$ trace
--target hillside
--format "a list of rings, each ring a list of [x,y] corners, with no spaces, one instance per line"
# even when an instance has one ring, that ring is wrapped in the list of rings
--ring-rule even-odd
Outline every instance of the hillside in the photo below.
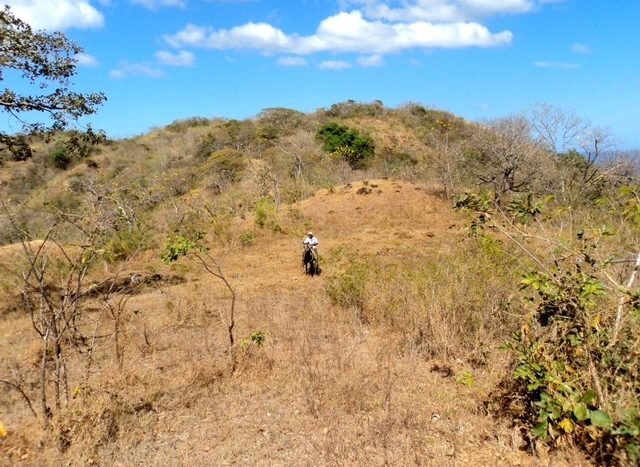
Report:
[[[382,328],[368,328],[353,313],[330,305],[322,288],[337,265],[330,257],[341,249],[352,249],[359,255],[383,255],[388,260],[414,254],[426,261],[436,259],[440,250],[454,247],[462,238],[460,223],[447,209],[447,204],[425,193],[420,186],[383,180],[325,190],[293,206],[321,238],[324,274],[317,278],[304,277],[299,262],[300,232],[292,224],[290,233],[264,236],[250,246],[232,248],[225,252],[224,267],[238,294],[237,334],[243,337],[260,330],[266,334],[265,346],[245,349],[237,373],[228,376],[217,360],[223,357],[224,333],[216,310],[227,308],[224,292],[194,265],[188,270],[186,283],[149,289],[132,298],[126,363],[120,372],[107,357],[93,380],[73,390],[77,397],[91,399],[93,408],[69,428],[85,432],[84,441],[72,444],[64,458],[76,463],[133,464],[138,463],[163,464],[171,459],[192,464],[245,464],[303,465],[321,463],[476,463],[483,459],[523,460],[508,431],[477,411],[495,374],[496,368],[482,368],[471,388],[456,381],[465,368],[465,362],[456,363],[448,376],[434,370],[434,362],[405,346],[402,336]],[[55,453],[32,450],[20,439],[35,441],[39,435],[31,418],[13,409],[2,416],[11,433],[8,458],[30,464],[57,463]],[[30,356],[32,338],[29,320],[18,312],[5,313],[0,324],[5,347],[13,349],[11,358],[3,361],[3,373]],[[129,266],[134,269],[163,268],[158,260],[150,257]],[[371,194],[356,194],[364,188]],[[3,258],[12,248],[4,247]]]
[[[237,336],[244,337],[261,330],[266,337],[264,346],[243,346],[238,370],[230,376],[224,368],[225,330],[217,313],[229,305],[223,289],[195,264],[185,270],[187,282],[145,289],[130,300],[125,364],[120,371],[107,349],[108,340],[100,345],[103,356],[91,379],[72,390],[75,398],[91,405],[68,415],[67,424],[75,440],[65,454],[35,448],[41,435],[32,418],[21,410],[19,397],[4,393],[3,402],[8,410],[2,417],[12,435],[4,441],[8,459],[28,464],[55,464],[59,462],[113,464],[201,464],[313,465],[322,464],[427,464],[450,465],[537,464],[522,451],[519,432],[488,416],[481,407],[504,370],[499,350],[492,349],[492,364],[459,358],[451,361],[428,357],[395,327],[363,323],[357,310],[332,306],[325,291],[328,279],[338,271],[340,251],[348,250],[364,260],[380,257],[384,264],[398,263],[410,256],[423,263],[437,262],[467,238],[463,220],[453,214],[446,202],[427,194],[421,185],[389,180],[372,180],[321,191],[292,207],[301,219],[285,226],[286,234],[265,234],[252,245],[229,248],[224,254],[223,266],[238,295]],[[34,341],[28,318],[19,312],[5,312],[0,322],[5,348],[13,349],[11,357],[3,361],[3,373],[34,357]],[[314,278],[304,276],[299,262],[300,224],[311,225],[321,239],[324,274]],[[142,274],[155,268],[167,277],[171,275],[153,253],[128,265]],[[253,221],[237,219],[238,228]],[[4,247],[2,253],[4,259],[13,247]]]
[[[309,114],[274,108],[246,121],[189,119],[129,140],[109,141],[71,153],[62,135],[49,141],[33,136],[34,158],[0,165],[0,332],[7,357],[0,361],[0,421],[9,433],[0,439],[5,464],[42,465],[224,465],[253,463],[259,465],[507,465],[633,463],[636,446],[638,350],[636,262],[640,222],[636,173],[629,164],[590,164],[589,155],[552,153],[532,137],[524,119],[514,118],[483,126],[413,104],[397,109],[351,101]],[[301,240],[310,229],[320,238],[321,276],[305,277],[300,260]]]

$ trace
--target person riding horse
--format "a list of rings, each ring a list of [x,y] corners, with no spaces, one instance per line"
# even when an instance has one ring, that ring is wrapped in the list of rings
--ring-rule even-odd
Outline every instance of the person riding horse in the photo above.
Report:
[[[320,273],[317,248],[319,244],[318,239],[314,236],[312,232],[308,232],[307,236],[303,241],[303,246],[302,261],[305,269],[305,273],[311,275],[316,275]]]
[[[304,249],[310,249],[311,253],[313,257],[314,261],[318,259],[317,252],[317,248],[319,244],[318,239],[314,236],[313,232],[309,231],[307,235],[303,241]],[[304,256],[304,250],[303,252],[303,258]]]

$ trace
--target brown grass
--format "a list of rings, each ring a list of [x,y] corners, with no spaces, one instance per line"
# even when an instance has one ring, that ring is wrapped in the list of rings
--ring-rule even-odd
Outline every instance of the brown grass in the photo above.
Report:
[[[355,311],[331,305],[323,285],[341,265],[331,262],[331,251],[346,248],[368,258],[378,258],[380,267],[411,255],[418,247],[424,260],[436,261],[457,249],[466,236],[462,220],[454,216],[446,203],[425,193],[422,186],[381,179],[322,191],[293,207],[299,216],[280,215],[284,234],[257,229],[250,218],[233,220],[234,233],[256,230],[254,245],[214,247],[239,298],[236,314],[239,341],[256,331],[266,332],[266,345],[259,347],[248,340],[238,346],[238,370],[231,375],[226,356],[226,329],[219,316],[227,311],[228,297],[223,287],[189,260],[168,268],[150,255],[130,265],[132,270],[186,275],[188,282],[145,289],[126,304],[124,367],[119,369],[109,336],[110,322],[93,303],[86,323],[100,323],[106,337],[98,341],[93,368],[86,375],[83,356],[76,356],[70,366],[73,400],[54,422],[54,436],[44,434],[15,391],[0,390],[0,418],[10,432],[0,443],[0,464],[47,465],[540,465],[581,464],[577,458],[534,458],[522,451],[520,433],[487,415],[482,406],[505,370],[505,355],[496,351],[499,341],[489,342],[490,364],[472,365],[468,353],[444,352],[430,355],[408,344],[411,329],[405,320],[375,319],[365,324]],[[6,357],[0,361],[0,377],[16,382],[35,398],[33,356],[34,335],[28,318],[17,311],[0,311],[0,332]],[[463,339],[447,317],[454,302],[451,293],[446,299],[426,298],[420,312],[412,309],[416,319],[431,314],[437,322],[427,338]],[[298,249],[304,232],[310,227],[318,234],[325,262],[323,276],[312,278],[303,276]],[[381,313],[393,292],[369,289],[368,304],[373,317]]]

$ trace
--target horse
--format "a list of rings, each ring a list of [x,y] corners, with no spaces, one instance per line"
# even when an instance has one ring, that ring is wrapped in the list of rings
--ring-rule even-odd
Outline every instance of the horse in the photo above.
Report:
[[[314,275],[320,275],[320,269],[318,259],[313,255],[312,249],[309,245],[305,244],[304,248],[303,259],[303,265],[305,270],[305,274],[313,276]]]

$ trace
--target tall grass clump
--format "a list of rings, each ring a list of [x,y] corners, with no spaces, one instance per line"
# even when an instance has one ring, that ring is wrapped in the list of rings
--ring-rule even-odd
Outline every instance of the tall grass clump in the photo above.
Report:
[[[387,327],[404,335],[406,346],[430,356],[449,357],[465,357],[485,352],[490,343],[501,337],[506,338],[512,328],[509,316],[499,314],[509,300],[511,285],[517,266],[489,240],[482,238],[469,238],[460,250],[397,260],[372,256],[346,255],[338,261],[338,270],[326,280],[326,292],[333,304],[348,309],[354,309],[364,323]]]

